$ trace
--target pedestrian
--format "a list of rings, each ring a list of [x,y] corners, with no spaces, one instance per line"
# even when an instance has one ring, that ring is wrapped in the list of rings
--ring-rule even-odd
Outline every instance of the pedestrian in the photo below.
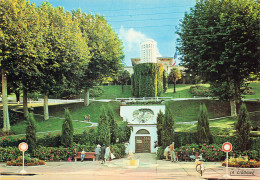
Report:
[[[77,145],[76,143],[73,151],[73,153],[75,161],[76,162],[77,161],[76,157],[78,153],[77,146]]]
[[[83,159],[84,161],[86,150],[85,152],[84,147],[81,152],[81,162],[83,162]]]
[[[88,117],[87,119],[87,115],[84,115],[84,119],[87,123]]]
[[[176,160],[174,148],[174,142],[172,142],[172,144],[170,146],[170,152],[171,158],[171,162],[174,162],[172,161],[176,162]]]
[[[111,154],[110,147],[108,144],[105,151],[105,163],[108,159],[109,160]]]
[[[169,146],[167,146],[164,151],[164,156],[166,157],[166,161],[170,160],[168,159],[169,153]]]
[[[103,145],[101,148],[101,164],[105,163],[105,154],[106,148],[104,144]]]
[[[101,146],[98,144],[95,150],[95,160],[98,161],[99,161],[100,157],[101,150]]]
[[[89,113],[87,118],[89,123],[90,121],[90,114]]]

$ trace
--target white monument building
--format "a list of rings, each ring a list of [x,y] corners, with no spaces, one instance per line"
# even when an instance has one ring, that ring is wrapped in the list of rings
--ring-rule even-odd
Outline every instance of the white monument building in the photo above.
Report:
[[[149,153],[152,152],[156,152],[156,150],[154,146],[154,142],[158,140],[157,135],[157,126],[156,128],[157,120],[157,116],[160,110],[164,113],[165,113],[165,105],[149,105],[145,106],[120,106],[120,116],[123,117],[123,121],[127,121],[129,126],[132,126],[133,130],[130,137],[129,144],[129,150],[132,150],[133,153],[140,153],[145,152]]]
[[[148,39],[144,41],[141,44],[141,62],[144,63],[157,63],[157,42],[151,39]]]

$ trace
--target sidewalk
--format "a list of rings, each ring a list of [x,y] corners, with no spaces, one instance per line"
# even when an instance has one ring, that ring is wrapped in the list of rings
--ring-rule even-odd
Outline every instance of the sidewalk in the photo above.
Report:
[[[156,160],[155,154],[143,153],[134,154],[134,159],[139,159],[140,164],[138,168],[123,167],[123,162],[125,158],[114,160],[103,165],[97,162],[89,161],[79,162],[47,162],[45,166],[25,167],[26,172],[32,174],[37,174],[33,176],[17,176],[22,169],[22,167],[17,167],[5,166],[5,163],[0,163],[2,173],[9,173],[9,176],[4,175],[0,175],[0,179],[8,178],[30,180],[42,180],[46,179],[50,180],[55,179],[114,179],[129,179],[133,180],[138,179],[142,180],[159,179],[191,179],[189,180],[198,179],[208,179],[206,178],[215,179],[221,179],[225,173],[225,169],[221,166],[220,162],[205,162],[206,170],[202,177],[195,171],[195,162],[181,162],[173,163],[169,161],[161,160]],[[231,179],[260,179],[260,169],[256,169],[254,175],[255,176],[231,176]]]

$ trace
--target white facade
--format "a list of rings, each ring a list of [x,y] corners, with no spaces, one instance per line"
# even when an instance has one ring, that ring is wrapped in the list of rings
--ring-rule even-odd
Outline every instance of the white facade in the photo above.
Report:
[[[156,41],[152,40],[153,39],[149,39],[144,41],[141,43],[141,62],[139,63],[157,63],[157,45]]]
[[[146,150],[150,152],[156,152],[156,150],[154,147],[154,142],[158,140],[157,135],[157,126],[156,128],[157,120],[157,116],[160,110],[164,113],[165,113],[165,105],[152,105],[148,106],[121,106],[120,109],[120,116],[123,117],[123,120],[128,122],[129,126],[133,126],[133,131],[131,131],[131,134],[129,142],[128,150],[130,150],[134,153],[136,152],[137,148],[136,146],[142,146],[143,144],[147,145],[147,143],[150,147]],[[142,133],[142,132],[146,132],[147,133]]]

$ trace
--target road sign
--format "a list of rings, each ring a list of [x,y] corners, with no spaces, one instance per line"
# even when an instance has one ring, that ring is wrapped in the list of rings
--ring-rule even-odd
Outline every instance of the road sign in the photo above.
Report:
[[[23,152],[27,150],[28,148],[28,144],[24,142],[20,143],[18,147],[20,151],[24,151]]]
[[[225,142],[222,146],[223,151],[228,152],[230,152],[232,149],[232,144],[228,142]]]

